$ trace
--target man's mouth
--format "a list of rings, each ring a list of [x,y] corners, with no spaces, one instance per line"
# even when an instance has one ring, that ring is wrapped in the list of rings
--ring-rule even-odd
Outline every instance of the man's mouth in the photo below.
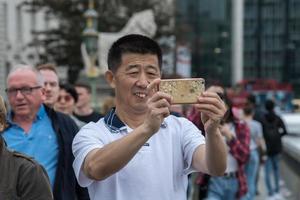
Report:
[[[138,97],[143,99],[147,97],[147,94],[145,93],[137,92],[133,94]]]
[[[21,108],[27,105],[25,104],[19,104],[17,105],[16,106],[16,107]]]

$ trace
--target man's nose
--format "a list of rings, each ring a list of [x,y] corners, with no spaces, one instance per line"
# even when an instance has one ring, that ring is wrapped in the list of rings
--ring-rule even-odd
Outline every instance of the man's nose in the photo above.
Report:
[[[46,83],[45,82],[44,87],[46,90],[50,90],[51,88],[50,84]]]
[[[16,93],[16,98],[23,98],[24,96],[24,94],[21,94],[23,93],[19,90],[17,90]]]
[[[138,84],[138,86],[145,87],[147,87],[149,83],[150,83],[148,78],[145,73],[141,73],[139,77]]]

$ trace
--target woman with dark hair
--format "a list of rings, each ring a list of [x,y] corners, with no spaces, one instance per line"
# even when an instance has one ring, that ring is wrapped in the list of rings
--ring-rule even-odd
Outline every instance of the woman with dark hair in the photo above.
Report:
[[[74,86],[68,83],[63,83],[59,85],[60,89],[59,88],[59,93],[57,101],[54,105],[54,109],[57,111],[61,112],[68,115],[75,121],[76,125],[80,128],[87,123],[81,121],[74,116],[73,115],[74,109],[75,111],[76,104],[78,100],[78,95]]]
[[[249,157],[250,136],[250,132],[248,127],[246,123],[235,117],[231,101],[227,98],[225,93],[217,92],[220,98],[224,100],[226,105],[228,109],[223,119],[221,127],[221,134],[223,135],[226,142],[228,151],[227,162],[227,167],[224,176],[218,177],[211,177],[208,184],[208,188],[207,199],[221,200],[225,199],[228,200],[232,200],[239,199],[245,195],[247,191],[247,183],[244,169]]]
[[[198,200],[206,199],[208,190],[208,184],[210,177],[210,175],[199,172],[196,174],[198,174],[195,180],[195,184],[198,185],[198,189],[197,187],[198,193]],[[205,133],[204,126],[201,120],[201,113],[193,106],[192,105],[191,110],[189,110],[187,114],[187,118],[197,126],[201,131],[204,136],[205,136]],[[221,86],[217,85],[210,85],[207,90],[213,92],[217,93],[222,100],[223,98],[224,90]]]

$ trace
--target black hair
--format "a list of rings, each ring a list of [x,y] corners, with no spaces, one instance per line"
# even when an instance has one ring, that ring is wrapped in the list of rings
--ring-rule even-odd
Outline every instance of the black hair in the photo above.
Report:
[[[224,116],[222,121],[226,123],[230,122],[234,122],[234,116],[232,108],[233,106],[232,102],[228,97],[225,91],[224,92],[222,95],[219,93],[217,93],[222,100],[223,100],[227,107],[227,110]]]
[[[274,101],[269,99],[267,101],[266,99],[265,106],[266,110],[270,112],[271,110],[272,112],[275,106]]]
[[[77,82],[76,84],[75,82],[75,87],[80,87],[84,88],[89,92],[87,93],[91,93],[91,86],[89,84],[82,82]]]
[[[127,53],[148,54],[152,54],[157,56],[159,64],[159,68],[161,69],[162,63],[162,52],[160,47],[158,43],[150,38],[142,35],[136,34],[130,34],[120,38],[112,44],[112,45],[109,50],[108,55],[107,61],[108,65],[108,69],[114,72],[116,72],[121,63],[122,55]]]
[[[55,74],[58,74],[56,68],[57,68],[56,65],[49,63],[45,63],[47,64],[38,65],[36,68],[38,71],[47,70],[53,71]]]
[[[74,86],[68,83],[63,83],[59,84],[60,89],[63,89],[64,90],[72,96],[75,102],[75,104],[78,100],[78,95]]]
[[[248,103],[250,103],[254,105],[256,105],[256,98],[254,94],[250,94],[247,98]]]
[[[244,114],[247,116],[248,116],[254,113],[253,106],[251,105],[246,105],[243,109]]]

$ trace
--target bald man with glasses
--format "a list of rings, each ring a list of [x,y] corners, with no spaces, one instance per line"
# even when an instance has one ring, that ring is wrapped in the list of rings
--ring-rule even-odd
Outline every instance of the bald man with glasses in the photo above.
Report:
[[[89,199],[87,190],[79,187],[76,181],[74,173],[71,169],[73,160],[71,149],[71,144],[74,137],[78,130],[77,126],[71,118],[61,113],[57,112],[43,104],[46,98],[44,84],[44,78],[41,73],[31,66],[21,65],[12,69],[7,78],[7,86],[6,93],[11,109],[8,115],[8,121],[9,127],[3,132],[3,136],[9,148],[23,153],[32,157],[46,169],[50,182],[55,200],[76,199],[81,200]]]

